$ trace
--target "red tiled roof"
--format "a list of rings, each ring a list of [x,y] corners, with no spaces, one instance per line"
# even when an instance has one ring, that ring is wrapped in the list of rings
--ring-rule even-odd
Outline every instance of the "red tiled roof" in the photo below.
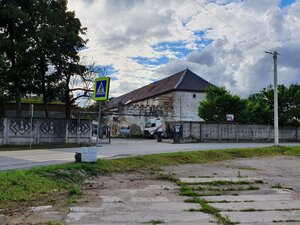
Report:
[[[117,107],[120,103],[124,105],[135,102],[143,100],[163,94],[169,92],[177,90],[195,92],[204,92],[207,87],[212,84],[202,78],[188,69],[186,69],[168,77],[145,86],[123,95],[110,101],[109,108],[113,108]]]

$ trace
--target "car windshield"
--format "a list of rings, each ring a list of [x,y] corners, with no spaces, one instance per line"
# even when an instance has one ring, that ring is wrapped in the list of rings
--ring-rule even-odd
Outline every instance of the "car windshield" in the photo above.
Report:
[[[145,128],[150,128],[151,127],[151,123],[146,123]]]

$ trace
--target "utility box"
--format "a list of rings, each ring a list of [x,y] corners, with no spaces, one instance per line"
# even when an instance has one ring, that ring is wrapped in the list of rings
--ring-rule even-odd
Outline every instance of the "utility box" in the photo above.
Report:
[[[181,143],[181,139],[183,135],[182,136],[183,132],[183,126],[180,124],[176,124],[178,125],[173,125],[173,131],[174,143]]]
[[[81,162],[96,162],[97,160],[97,156],[98,150],[97,152],[97,147],[87,147],[81,154]]]

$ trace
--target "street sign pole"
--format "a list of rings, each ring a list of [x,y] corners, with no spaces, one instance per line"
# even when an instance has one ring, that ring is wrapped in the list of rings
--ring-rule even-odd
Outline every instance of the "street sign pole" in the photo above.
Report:
[[[99,104],[98,119],[97,133],[96,142],[96,146],[99,145],[99,138],[100,134],[101,120],[101,101],[98,102]]]
[[[98,121],[97,133],[96,142],[96,146],[99,145],[100,140],[99,140],[101,132],[100,130],[101,128],[101,101],[105,101],[108,100],[109,92],[110,77],[100,77],[95,80],[94,91],[94,100],[99,102]]]

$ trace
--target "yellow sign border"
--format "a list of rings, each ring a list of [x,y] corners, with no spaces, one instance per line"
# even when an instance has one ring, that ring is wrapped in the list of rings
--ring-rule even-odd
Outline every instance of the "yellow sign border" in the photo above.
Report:
[[[108,100],[109,94],[110,78],[111,77],[99,77],[101,78],[96,78],[94,84],[94,92],[93,99],[96,101],[104,101]],[[105,96],[103,97],[96,97],[96,85],[98,81],[106,81],[106,87]]]

